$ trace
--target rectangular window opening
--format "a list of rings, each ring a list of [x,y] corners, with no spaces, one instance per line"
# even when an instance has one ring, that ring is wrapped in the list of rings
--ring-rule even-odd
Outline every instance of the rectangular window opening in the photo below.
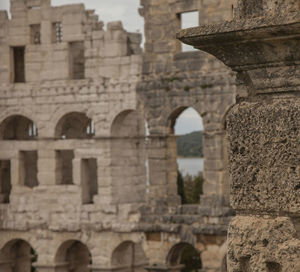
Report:
[[[22,184],[30,188],[34,188],[34,187],[38,186],[37,172],[37,160],[38,158],[37,151],[21,151],[21,168],[22,166],[21,179],[23,180]]]
[[[69,53],[70,59],[70,73],[71,79],[84,79],[85,68],[84,51],[84,43],[82,42],[71,42],[69,47],[70,49],[70,55]]]
[[[61,185],[70,185],[74,184],[73,181],[73,167],[74,151],[72,150],[58,150],[60,151],[56,151],[56,184]]]
[[[11,183],[11,165],[10,160],[0,160],[0,203],[9,203],[10,194],[12,186]]]
[[[63,40],[63,36],[62,23],[60,22],[56,22],[52,24],[52,37],[53,43],[61,43]]]
[[[12,48],[13,60],[13,82],[18,83],[24,83],[25,81],[25,47],[14,47]]]
[[[82,165],[81,172],[81,176],[82,196],[82,203],[85,204],[89,204],[93,203],[93,197],[98,194],[98,185],[97,164],[97,159],[91,158],[89,159],[83,159],[82,162],[81,167]]]
[[[199,26],[199,12],[197,11],[193,11],[189,12],[186,12],[177,14],[178,21],[180,26],[180,29],[184,29],[188,28],[195,27]],[[183,44],[180,45],[182,52],[193,51],[197,50],[193,47],[189,45]]]
[[[31,44],[40,44],[41,42],[41,26],[40,24],[36,24],[34,25],[30,25]]]

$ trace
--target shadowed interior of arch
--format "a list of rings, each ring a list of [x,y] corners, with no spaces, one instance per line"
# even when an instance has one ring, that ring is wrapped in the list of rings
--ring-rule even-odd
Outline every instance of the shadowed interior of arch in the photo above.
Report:
[[[143,116],[138,111],[132,110],[125,110],[118,114],[114,119],[112,123],[111,130],[111,136],[116,137],[145,137],[145,125],[144,121],[141,116]]]
[[[64,115],[59,121],[56,126],[55,133],[55,137],[59,139],[89,139],[95,135],[95,129],[93,120],[88,117],[84,112],[71,112]],[[93,196],[98,193],[97,176],[97,159],[93,157],[87,158],[81,160],[82,175],[81,179],[82,195],[82,203],[85,204],[93,203]],[[62,149],[64,148],[56,150],[56,185],[73,185],[73,160],[75,156],[73,149]]]
[[[1,272],[10,272],[12,271],[10,267],[13,267],[13,272],[35,272],[36,268],[34,266],[34,262],[38,261],[38,256],[36,252],[29,243],[21,239],[15,239],[8,242],[1,250],[0,255],[0,259],[2,264],[1,268]],[[3,261],[7,262],[7,266],[3,266]],[[6,268],[3,267],[7,267],[7,271]]]
[[[7,118],[1,123],[0,128],[0,138],[4,140],[30,140],[35,139],[33,138],[37,136],[37,129],[35,124],[33,121],[26,117],[21,115],[14,115]]]
[[[200,253],[198,250],[194,248],[191,244],[187,243],[179,243],[172,247],[167,257],[167,264],[172,267],[173,266],[181,266],[181,268],[180,268],[182,272],[197,272],[198,270],[202,268],[202,263]]]
[[[3,121],[0,126],[0,139],[7,141],[15,141],[34,140],[38,133],[37,128],[34,122],[28,118],[24,116],[20,115],[12,115]],[[31,145],[30,149],[23,150],[19,150],[18,155],[20,170],[22,174],[18,181],[20,185],[32,188],[38,185],[37,172],[37,164],[38,156],[37,151],[35,145]],[[11,190],[11,173],[12,169],[11,164],[11,158],[6,160],[0,160],[0,180],[1,184],[0,193],[0,203],[9,203],[10,194]]]
[[[65,139],[81,139],[88,138],[92,137],[95,133],[94,123],[93,122],[85,113],[79,112],[72,112],[63,116],[59,121],[56,126],[55,132],[55,136],[56,138]]]
[[[68,240],[61,245],[57,251],[55,259],[56,266],[60,267],[60,272],[89,272],[90,270],[89,265],[93,264],[92,263],[92,256],[87,246],[81,242],[77,240]]]
[[[112,266],[115,272],[116,271],[127,271],[136,272],[147,271],[143,268],[148,264],[148,261],[144,251],[141,245],[142,244],[138,244],[131,241],[126,241],[122,243],[113,251],[112,258]]]

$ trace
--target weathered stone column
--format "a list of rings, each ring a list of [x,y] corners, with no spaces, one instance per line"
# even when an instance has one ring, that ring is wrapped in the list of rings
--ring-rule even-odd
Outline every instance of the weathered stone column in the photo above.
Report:
[[[180,202],[180,198],[177,194],[177,185],[176,183],[177,175],[176,154],[172,154],[172,150],[176,150],[176,137],[168,135],[162,136],[150,136],[148,139],[148,149],[149,171],[149,178],[150,180],[148,197],[150,201],[157,202],[157,200],[162,208],[163,202],[167,203],[170,205],[178,205]]]
[[[56,152],[50,148],[46,149],[45,146],[47,146],[47,143],[41,141],[39,144],[38,157],[38,177],[39,183],[41,186],[54,185],[56,184],[57,169],[56,160]]]
[[[181,40],[215,56],[237,72],[238,89],[236,105],[227,114],[226,128],[228,140],[229,166],[231,177],[231,205],[236,211],[237,215],[230,224],[228,235],[228,271],[234,272],[243,271],[268,271],[276,272],[283,271],[296,272],[300,271],[300,110],[300,6],[299,1],[289,0],[238,0],[233,21],[211,26],[203,26],[182,31],[178,36]]]

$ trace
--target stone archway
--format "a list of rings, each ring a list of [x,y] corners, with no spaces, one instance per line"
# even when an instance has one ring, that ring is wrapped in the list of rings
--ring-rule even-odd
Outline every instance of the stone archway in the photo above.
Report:
[[[3,160],[0,160],[0,203],[8,203],[12,187],[12,184],[17,184],[31,188],[35,187],[39,185],[37,173],[38,168],[37,140],[38,130],[34,121],[23,115],[17,114],[5,118],[0,125],[0,132],[1,150],[6,150],[8,154]],[[28,145],[24,143],[21,141],[28,141]],[[11,141],[10,145],[7,145],[8,141]],[[13,156],[12,150],[14,150],[14,154]],[[16,175],[12,174],[14,173],[19,173]]]
[[[167,264],[171,269],[172,270],[184,272],[195,272],[200,269],[202,268],[202,263],[200,253],[197,249],[195,249],[191,244],[183,242],[175,245],[171,248],[168,254],[167,259]]]
[[[181,204],[200,204],[200,194],[202,194],[203,176],[203,165],[204,161],[203,154],[203,130],[204,130],[202,117],[200,116],[199,112],[192,107],[179,107],[171,113],[168,119],[168,129],[169,133],[168,142],[168,158],[169,164],[173,167],[168,167],[168,171],[170,171],[169,177],[173,178],[174,174],[174,170],[177,171],[177,192],[181,199]],[[176,170],[172,169],[176,166]]]
[[[34,249],[33,249],[29,243],[21,239],[15,239],[10,241],[1,249],[0,254],[0,272],[31,272],[35,271],[35,269],[32,264],[32,263],[37,261],[38,256]]]
[[[8,117],[1,123],[0,128],[0,138],[3,140],[30,140],[35,139],[33,138],[37,136],[37,130],[36,126],[34,122],[28,118],[22,115],[13,115],[9,117]]]
[[[143,268],[148,264],[148,261],[143,249],[141,245],[133,242],[131,241],[126,241],[122,243],[113,251],[111,262],[113,271],[122,272],[142,272],[147,271]]]
[[[81,242],[77,240],[68,240],[61,245],[57,251],[55,259],[55,264],[57,268],[59,268],[58,272],[88,272],[90,271],[89,267],[92,263],[92,257],[90,252],[86,245]]]
[[[55,136],[56,138],[67,139],[80,139],[89,138],[93,136],[95,132],[94,129],[94,125],[92,120],[85,115],[87,114],[80,112],[71,112],[66,114],[58,121],[58,122],[55,129]]]

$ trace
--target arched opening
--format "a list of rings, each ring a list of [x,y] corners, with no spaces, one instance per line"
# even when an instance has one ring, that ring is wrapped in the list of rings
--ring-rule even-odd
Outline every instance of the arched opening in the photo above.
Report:
[[[145,123],[141,116],[137,111],[133,110],[125,110],[117,115],[114,120],[111,127],[111,135],[114,137],[138,137],[142,136],[145,137],[145,130],[146,132]]]
[[[14,115],[5,119],[0,126],[0,139],[8,141],[14,140],[19,141],[30,140],[34,140],[37,135],[37,128],[34,122],[26,117],[19,115]],[[37,166],[38,154],[36,150],[20,150],[18,155],[19,159],[20,171],[20,177],[19,184],[25,186],[32,188],[38,185],[37,172],[38,171]],[[11,189],[11,158],[10,158],[6,160],[0,160],[0,172],[1,192],[0,203],[9,203],[9,196]]]
[[[143,249],[141,245],[130,241],[126,241],[122,243],[113,251],[112,258],[111,263],[112,261],[112,267],[114,271],[123,272],[136,272],[147,271],[143,268],[148,264],[148,261]]]
[[[169,149],[174,149],[178,152],[169,152],[177,155],[176,160],[178,168],[177,171],[177,190],[178,194],[181,198],[181,204],[198,204],[200,200],[200,196],[202,193],[204,160],[203,159],[203,124],[202,119],[198,112],[191,107],[180,107],[171,114],[169,118],[169,133],[177,136],[172,142],[169,141]]]
[[[172,267],[177,267],[183,272],[196,272],[200,269],[202,269],[202,263],[201,259],[200,252],[191,245],[187,243],[179,243],[172,247],[168,255],[167,260],[167,264]]]
[[[30,244],[25,241],[20,239],[16,239],[9,242],[1,249],[0,258],[0,272],[9,272],[13,271],[16,272],[35,272],[36,270],[32,264],[37,261],[38,257],[35,251],[30,245]]]
[[[57,124],[55,132],[55,137],[63,140],[68,139],[89,139],[95,135],[95,129],[93,121],[84,113],[80,112],[72,112],[63,116]],[[73,185],[73,169],[74,149],[61,149],[56,151],[56,184],[61,185]],[[95,193],[97,185],[97,178],[95,173],[97,173],[97,162],[95,158],[87,158],[81,162],[82,173],[81,182],[83,193],[83,203],[92,203],[92,198]]]
[[[58,267],[60,272],[89,272],[90,270],[89,266],[92,264],[92,257],[86,245],[79,241],[75,240],[70,240],[63,243],[59,248],[56,255],[55,259],[56,267]]]
[[[37,135],[37,128],[34,122],[26,117],[25,117],[21,115],[15,115],[7,118],[3,121],[0,127],[0,138],[3,140],[33,140]]]
[[[113,202],[118,203],[140,203],[145,201],[146,185],[146,160],[145,127],[145,122],[139,112],[132,110],[126,110],[117,115],[112,124],[111,129],[112,144],[111,145],[111,163]]]
[[[79,112],[72,112],[63,116],[58,123],[56,127],[55,133],[55,137],[57,138],[64,139],[81,139],[90,138],[95,134],[95,130],[93,121],[88,117],[87,117],[85,113]]]

